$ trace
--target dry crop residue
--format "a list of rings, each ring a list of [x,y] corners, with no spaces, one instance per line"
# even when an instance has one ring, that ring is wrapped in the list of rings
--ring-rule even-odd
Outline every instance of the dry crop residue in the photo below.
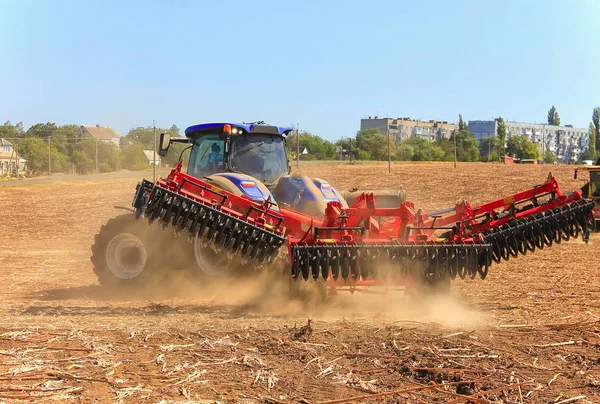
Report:
[[[0,327],[0,401],[115,402],[322,402],[487,402],[522,403],[600,402],[598,270],[600,235],[594,233],[588,245],[578,239],[491,267],[487,280],[455,281],[452,297],[412,301],[395,292],[385,297],[360,294],[339,296],[327,305],[307,307],[281,300],[281,290],[266,278],[249,285],[234,285],[208,293],[182,284],[136,296],[117,295],[98,287],[89,262],[90,246],[99,227],[111,217],[121,213],[112,206],[130,204],[137,179],[117,178],[109,180],[69,181],[0,189],[2,249],[0,253],[0,293],[2,301]],[[361,189],[404,186],[412,202],[425,209],[444,209],[465,198],[475,205],[542,183],[551,169],[564,191],[580,188],[581,181],[572,179],[573,166],[526,166],[491,164],[460,164],[455,171],[451,163],[394,164],[389,176],[386,163],[336,166],[312,162],[301,167],[304,174],[325,178],[340,190],[360,185]]]

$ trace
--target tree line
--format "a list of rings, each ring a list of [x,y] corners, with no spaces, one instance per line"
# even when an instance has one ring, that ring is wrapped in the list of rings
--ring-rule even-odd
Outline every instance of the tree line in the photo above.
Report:
[[[130,170],[142,170],[148,168],[149,163],[142,150],[153,149],[154,135],[154,128],[150,126],[133,128],[126,135],[121,137],[119,146],[111,142],[104,142],[83,134],[80,125],[70,124],[59,126],[52,122],[35,124],[25,131],[22,123],[12,124],[8,120],[0,128],[0,137],[11,143],[18,154],[27,161],[27,171],[35,175],[43,173],[71,173],[86,174],[96,172],[110,172],[123,169]],[[180,144],[175,144],[168,156],[162,158],[162,162],[170,165],[175,164],[184,145]],[[174,136],[179,136],[179,129],[175,124],[168,128],[156,128],[157,139],[160,132],[167,132]]]
[[[308,154],[300,154],[300,160],[322,160],[343,159],[387,161],[388,157],[397,161],[454,161],[455,157],[458,162],[486,162],[503,161],[506,155],[520,159],[531,159],[542,160],[546,163],[557,163],[557,157],[551,150],[545,150],[543,155],[537,144],[529,140],[528,136],[512,134],[509,138],[506,123],[502,117],[497,118],[497,132],[492,136],[478,140],[468,127],[461,114],[459,114],[458,128],[451,133],[449,137],[430,140],[424,137],[412,136],[402,140],[380,133],[378,128],[359,130],[355,136],[332,142],[305,131],[299,134],[301,146],[308,148]],[[595,160],[600,154],[600,136],[597,136],[600,124],[600,107],[596,107],[593,111],[588,133],[589,137],[589,149],[583,154],[582,159]],[[287,140],[288,150],[292,158],[296,158],[298,137],[294,132]],[[553,105],[548,112],[548,124],[560,126],[560,116]]]
[[[549,150],[542,156],[538,146],[523,135],[513,135],[508,138],[506,123],[502,117],[497,118],[497,134],[479,141],[459,114],[458,128],[451,133],[449,137],[431,140],[416,136],[401,140],[380,133],[378,129],[367,129],[358,131],[355,136],[332,142],[306,131],[300,132],[299,144],[307,149],[309,154],[300,154],[300,160],[322,160],[345,159],[386,161],[389,157],[396,161],[452,161],[467,162],[486,161],[502,161],[506,155],[521,159],[540,159],[547,163],[557,162],[556,156]],[[79,173],[106,172],[121,170],[142,170],[148,168],[149,163],[142,150],[153,150],[154,128],[150,126],[133,128],[124,136],[120,137],[120,145],[96,140],[83,134],[79,125],[70,124],[59,126],[52,122],[35,124],[25,131],[22,123],[12,124],[8,120],[0,128],[0,137],[9,140],[27,162],[28,171],[37,174],[49,172]],[[596,160],[600,155],[600,107],[595,107],[593,111],[588,133],[590,147],[581,159]],[[185,162],[189,153],[189,149],[183,154],[186,144],[175,143],[171,147],[169,154],[161,159],[163,163],[171,167],[182,157]],[[296,158],[298,135],[292,132],[286,143],[291,160]],[[560,126],[560,116],[553,105],[548,112],[548,124]],[[169,133],[173,137],[180,137],[180,130],[175,124],[168,128],[156,128],[157,137],[162,132]]]

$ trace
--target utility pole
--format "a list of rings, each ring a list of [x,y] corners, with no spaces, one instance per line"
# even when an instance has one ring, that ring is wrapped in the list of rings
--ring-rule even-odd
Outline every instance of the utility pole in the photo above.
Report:
[[[453,136],[454,144],[454,168],[458,167],[457,166],[457,157],[456,140],[456,130]]]
[[[49,168],[48,172],[49,178],[51,175],[51,136],[49,136],[48,139],[48,160]]]
[[[391,173],[391,155],[390,136],[391,138],[389,128],[387,129],[388,139],[388,173]]]
[[[300,153],[299,136],[299,124],[297,124],[297,168],[299,168],[299,159]]]
[[[153,144],[153,173],[154,183],[156,180],[156,133],[155,120],[153,120],[154,141]]]
[[[542,164],[544,164],[545,154],[545,146],[546,148],[545,141],[545,124],[542,124]]]
[[[16,169],[16,174],[17,180],[19,177],[19,169],[20,159],[18,153],[18,145],[16,140],[15,142],[14,149],[15,153],[16,163],[15,165]],[[9,163],[9,170],[10,168],[10,161]],[[11,157],[12,159],[12,156]]]
[[[96,137],[95,142],[95,172],[97,173],[99,172],[98,167],[98,140]]]
[[[352,162],[352,137],[349,137],[349,154],[350,162]]]

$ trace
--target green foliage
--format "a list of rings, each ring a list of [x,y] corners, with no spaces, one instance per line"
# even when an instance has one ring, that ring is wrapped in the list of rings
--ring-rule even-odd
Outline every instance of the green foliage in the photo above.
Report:
[[[26,131],[26,135],[29,136],[41,138],[47,138],[53,135],[58,128],[55,123],[47,122],[49,123],[39,123],[32,126]]]
[[[126,169],[131,170],[142,170],[148,168],[148,164],[146,160],[145,156],[143,152],[144,148],[141,144],[137,144],[126,147],[122,150],[121,155],[121,166]]]
[[[596,107],[593,111],[592,117],[592,121],[595,131],[595,141],[593,144],[590,140],[590,147],[594,147],[595,146],[596,151],[600,152],[600,107]]]
[[[463,118],[461,114],[459,114],[459,126],[458,130],[461,131],[466,131],[468,130],[468,126],[467,125],[463,119]]]
[[[504,120],[501,116],[497,120],[497,153],[500,158],[504,157],[506,152],[505,147],[506,147],[507,131],[506,125]]]
[[[185,164],[189,161],[190,148],[191,144],[183,143],[172,143],[170,147],[167,155],[161,158],[161,162],[167,166],[172,167],[176,165],[181,157],[181,159]],[[181,152],[187,149],[183,154],[183,156]]]
[[[102,165],[109,171],[116,171],[120,166],[119,150],[113,143],[109,143],[87,138],[78,142],[72,146],[71,160],[75,167],[76,173],[83,174],[91,173],[96,171],[96,153],[98,158],[98,171],[102,171],[99,166]]]
[[[457,160],[467,162],[474,162],[479,161],[479,150],[478,143],[477,139],[474,134],[467,130],[464,129],[457,132],[454,130],[450,137],[450,142],[454,144],[454,137],[456,137],[456,142]]]
[[[595,161],[598,154],[596,147],[598,140],[597,132],[593,122],[589,123],[588,137],[589,135],[589,146],[584,156],[584,159],[594,160]]]
[[[6,121],[0,128],[0,138],[11,139],[17,138],[22,136],[23,132],[23,126],[22,121],[16,125],[12,125],[10,121]]]
[[[496,150],[498,149],[499,142],[498,138],[494,136],[495,137],[489,137],[483,138],[479,146],[480,154],[482,161],[498,161],[498,154]],[[494,154],[497,157],[493,158]]]
[[[380,133],[378,129],[365,129],[357,132],[356,139],[356,145],[357,149],[367,152],[370,160],[388,160],[388,142],[389,140],[391,158],[395,158],[395,141]]]
[[[397,147],[395,155],[396,156],[396,160],[405,161],[411,161],[415,153],[414,147],[409,144],[406,142],[400,142]]]
[[[540,159],[540,151],[537,145],[531,142],[526,136],[520,135],[514,135],[509,138],[507,146],[507,150],[508,154],[516,158],[521,159]]]
[[[31,172],[35,174],[48,171],[48,155],[47,144],[41,138],[32,137],[19,142],[18,147],[18,152],[23,158],[27,160],[27,167]]]
[[[308,151],[307,155],[300,154],[300,160],[330,160],[335,157],[336,147],[333,143],[309,132],[300,132],[300,147],[306,147]],[[287,137],[286,141],[289,157],[292,161],[296,159],[297,149],[297,135],[294,133]]]
[[[371,160],[371,157],[370,152],[363,150],[358,149],[355,151],[356,155],[356,159],[359,160]]]
[[[341,149],[341,155],[335,155],[335,158],[346,159],[351,159],[349,158],[357,159],[357,152],[355,140],[348,138],[343,138],[334,144]]]
[[[550,150],[546,150],[543,157],[543,162],[547,164],[553,164],[558,162],[558,159],[556,155]]]
[[[95,160],[90,157],[85,151],[81,150],[77,150],[72,153],[71,160],[75,167],[76,172],[80,174],[85,174],[93,172],[95,168]]]
[[[560,126],[560,118],[558,113],[554,105],[553,105],[549,111],[548,112],[548,116],[547,118],[548,124],[556,126]]]
[[[156,142],[158,143],[160,137],[160,133],[169,133],[172,138],[180,137],[180,129],[175,125],[173,125],[167,129],[157,127],[155,131],[153,126],[131,128],[127,135],[123,137],[123,141],[124,145],[134,144],[141,145],[143,149],[149,150],[153,150],[154,146],[154,137],[156,133]],[[175,162],[177,161],[178,153],[176,153]],[[168,153],[171,154],[171,148]]]

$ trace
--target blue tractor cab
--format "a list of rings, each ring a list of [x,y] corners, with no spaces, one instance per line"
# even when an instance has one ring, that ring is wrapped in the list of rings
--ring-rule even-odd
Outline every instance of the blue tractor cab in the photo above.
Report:
[[[187,173],[197,178],[209,178],[217,185],[231,192],[246,195],[256,200],[263,200],[269,197],[280,205],[312,215],[317,216],[324,214],[324,209],[329,201],[340,201],[346,205],[342,197],[325,180],[292,175],[285,147],[286,138],[294,129],[290,127],[268,125],[261,121],[254,123],[207,123],[190,126],[185,131],[186,139],[171,139],[168,134],[161,134],[159,153],[162,156],[166,155],[170,142],[192,143],[190,157],[187,166]]]

